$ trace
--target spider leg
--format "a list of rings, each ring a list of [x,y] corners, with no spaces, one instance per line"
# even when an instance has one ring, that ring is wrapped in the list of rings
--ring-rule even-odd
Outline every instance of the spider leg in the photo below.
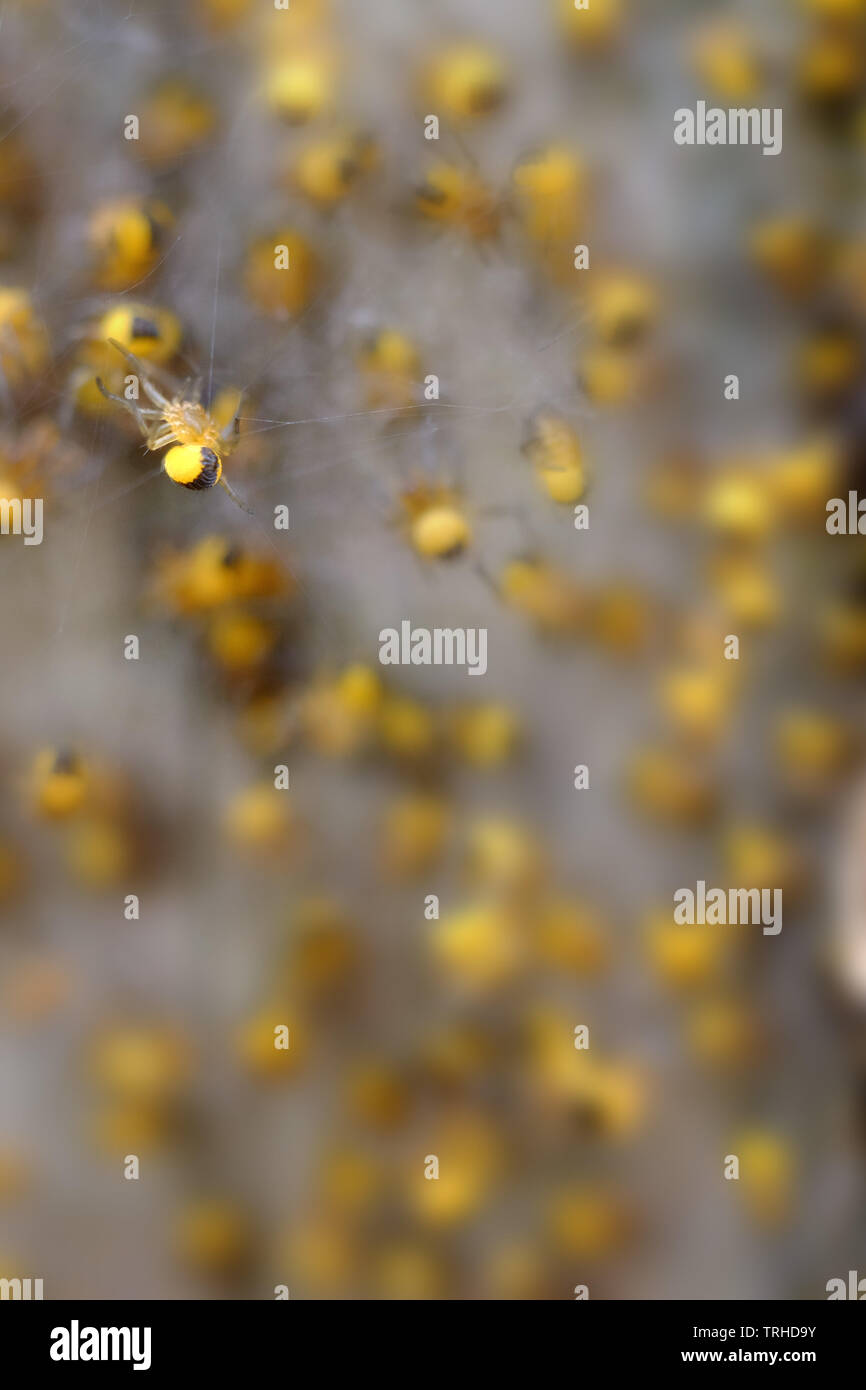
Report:
[[[127,400],[107,390],[99,376],[95,378],[97,387],[102,395],[107,399],[120,405],[133,414],[145,438],[149,436],[150,428],[145,420],[145,415],[135,401]]]
[[[144,367],[140,360],[120,343],[117,339],[113,338],[106,339],[128,362],[135,367],[137,372],[144,375]]]
[[[245,505],[222,476],[219,478],[219,483],[238,506],[249,515],[254,516],[255,514],[250,508]]]
[[[154,408],[137,406],[138,413],[143,417],[150,419],[163,419],[163,411]],[[125,398],[121,398],[113,395],[110,399],[121,400],[124,405],[131,409],[134,402]]]
[[[107,399],[120,404],[126,408],[132,408],[132,402],[127,401],[115,394],[108,391],[103,382],[100,376],[96,376],[95,382],[100,393]]]
[[[130,352],[115,339],[109,338],[109,342],[134,368],[141,381],[142,385],[150,400],[156,405],[163,408],[170,404],[169,400],[154,384],[148,371],[135,355]]]
[[[140,377],[142,387],[149,400],[158,407],[158,413],[162,414],[169,404],[168,400],[154,385],[151,379],[145,376]]]
[[[146,437],[148,448],[152,451],[163,448],[175,442],[176,437],[172,431],[157,427],[148,432]]]

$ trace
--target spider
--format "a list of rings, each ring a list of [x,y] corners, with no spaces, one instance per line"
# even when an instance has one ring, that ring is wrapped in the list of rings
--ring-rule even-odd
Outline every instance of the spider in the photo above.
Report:
[[[197,382],[189,398],[177,393],[171,399],[159,389],[143,364],[116,339],[109,337],[108,342],[134,367],[149,405],[142,407],[135,401],[125,399],[107,390],[101,378],[96,378],[97,386],[105,398],[119,404],[132,414],[138,424],[149,450],[153,451],[168,448],[163,460],[164,471],[173,482],[193,490],[203,490],[219,483],[242,510],[252,514],[222,476],[223,458],[234,448],[238,433],[239,413],[222,430],[197,398],[199,391]]]

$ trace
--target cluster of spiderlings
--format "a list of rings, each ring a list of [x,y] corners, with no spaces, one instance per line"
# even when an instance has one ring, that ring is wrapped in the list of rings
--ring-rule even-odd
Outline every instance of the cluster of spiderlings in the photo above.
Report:
[[[197,1290],[323,1297],[556,1298],[654,1287],[638,1257],[662,1208],[682,1237],[694,1208],[659,1200],[682,1076],[704,1093],[713,1139],[695,1144],[688,1115],[680,1123],[688,1190],[718,1193],[722,1151],[738,1154],[749,1230],[789,1231],[809,1169],[807,1125],[789,1091],[799,1038],[758,929],[682,926],[671,913],[670,886],[710,879],[784,894],[786,935],[814,929],[823,881],[812,860],[861,742],[866,610],[860,549],[827,539],[824,508],[862,473],[866,240],[848,211],[854,160],[866,137],[866,5],[860,0],[803,0],[781,52],[760,19],[682,19],[682,6],[658,6],[680,84],[723,104],[780,103],[831,168],[826,197],[804,209],[789,181],[738,184],[729,206],[670,138],[652,171],[642,169],[639,60],[648,22],[636,0],[547,0],[530,8],[545,43],[526,61],[492,0],[480,33],[421,28],[370,93],[361,19],[328,0],[195,0],[177,17],[166,3],[123,62],[133,89],[99,88],[122,154],[69,216],[52,211],[50,159],[13,112],[0,138],[0,499],[44,498],[61,551],[50,630],[23,753],[1,750],[10,808],[0,824],[0,913],[57,911],[41,893],[59,861],[65,902],[100,903],[85,945],[105,951],[107,1000],[91,1005],[73,944],[51,932],[13,957],[2,1005],[23,1041],[87,1009],[87,1039],[74,1057],[96,1163],[164,1162],[193,1194],[174,1211],[153,1195],[154,1223]],[[482,691],[462,671],[385,673],[375,658],[381,630],[414,607],[425,622],[490,629],[490,675]],[[259,1182],[263,1165],[295,1162],[277,1127],[286,1118],[311,1133],[304,1191]],[[727,363],[683,326],[731,323],[740,311],[771,365],[741,369],[744,332],[726,338]],[[704,210],[686,256],[667,205],[681,196]],[[844,992],[851,971],[815,929],[812,956]],[[164,56],[175,32],[191,74],[147,64],[148,35]],[[38,239],[64,248],[63,275],[30,254]],[[744,401],[747,377],[777,402],[768,419]],[[4,534],[12,578],[26,593],[26,555]],[[0,1197],[16,1190],[20,1161],[0,1154]],[[3,17],[31,53],[38,20]],[[666,1276],[691,1296],[700,1259]],[[143,490],[153,464],[179,487]],[[105,654],[131,642],[120,678]],[[93,664],[75,686],[76,644]],[[242,1114],[245,1155],[230,1138]],[[780,1266],[769,1289],[792,1289]]]

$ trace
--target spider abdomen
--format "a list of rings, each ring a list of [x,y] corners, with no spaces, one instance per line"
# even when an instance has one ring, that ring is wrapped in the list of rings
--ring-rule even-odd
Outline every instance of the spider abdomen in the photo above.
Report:
[[[209,447],[196,444],[181,444],[168,449],[164,459],[165,472],[174,482],[193,490],[203,490],[213,486],[221,479],[222,463],[217,453]]]

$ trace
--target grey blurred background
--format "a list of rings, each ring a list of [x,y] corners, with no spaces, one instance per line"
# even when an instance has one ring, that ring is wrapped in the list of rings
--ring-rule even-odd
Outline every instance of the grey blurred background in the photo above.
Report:
[[[856,389],[816,411],[792,378],[792,357],[824,306],[778,294],[748,258],[748,229],[767,216],[803,212],[862,249],[862,131],[827,127],[798,89],[799,65],[822,19],[789,2],[627,5],[609,47],[572,49],[549,0],[342,4],[313,21],[344,61],[333,99],[339,117],[374,134],[382,165],[332,213],[321,213],[279,180],[284,160],[318,125],[284,126],[260,97],[266,5],[239,6],[235,23],[215,28],[209,5],[57,3],[4,4],[0,48],[4,125],[26,140],[41,193],[3,267],[3,282],[27,287],[51,334],[53,365],[4,428],[47,416],[78,451],[47,489],[43,546],[3,536],[0,563],[2,837],[21,873],[2,910],[2,1251],[9,1268],[44,1278],[46,1298],[270,1297],[281,1282],[297,1297],[571,1298],[575,1283],[607,1298],[823,1298],[827,1279],[857,1268],[864,1247],[857,1024],[833,950],[832,862],[862,726],[862,684],[823,665],[814,626],[857,574],[856,543],[826,538],[820,511],[799,531],[781,519],[763,557],[784,594],[780,619],[746,637],[735,710],[709,753],[719,804],[707,823],[670,827],[636,807],[626,773],[637,750],[666,742],[655,690],[690,617],[717,623],[705,570],[713,542],[695,509],[680,525],[663,523],[646,507],[647,476],[676,451],[694,456],[701,487],[715,466],[792,449],[820,426],[850,441]],[[238,736],[249,688],[218,679],[194,628],[147,598],[158,556],[217,533],[290,566],[301,587],[274,607],[283,626],[276,695],[291,713],[312,683],[357,662],[376,666],[379,629],[400,624],[488,627],[489,671],[477,683],[457,669],[382,669],[388,685],[441,711],[469,698],[506,703],[523,728],[518,750],[501,768],[478,773],[444,750],[419,769],[379,756],[329,761],[293,730],[259,753]],[[88,419],[70,407],[67,380],[78,331],[107,300],[88,281],[87,221],[99,201],[129,193],[162,197],[177,219],[159,266],[129,295],[173,308],[184,325],[186,359],[221,384],[246,387],[247,455],[226,473],[257,515],[246,518],[220,490],[189,494],[157,476],[128,491],[152,464],[109,415]],[[587,398],[576,367],[593,338],[580,285],[544,275],[512,209],[489,247],[419,220],[410,197],[433,157],[471,164],[507,199],[514,162],[549,139],[575,146],[589,169],[585,219],[574,232],[600,267],[629,267],[656,286],[652,384],[635,404],[607,408]],[[548,854],[547,880],[600,912],[611,965],[586,979],[534,958],[506,985],[477,993],[438,970],[423,895],[439,893],[444,917],[472,899],[463,848],[482,815],[515,819]],[[788,845],[806,885],[776,939],[747,927],[729,977],[679,991],[655,967],[645,925],[682,884],[731,882],[724,835],[757,822]],[[40,748],[68,746],[125,775],[134,857],[113,883],[92,891],[64,868],[62,835],[32,812],[25,781]],[[290,1077],[269,1081],[243,1065],[235,1035],[272,992],[306,899],[324,893],[342,904],[359,965],[333,999],[307,1007],[290,965],[283,1012],[299,1010],[306,1047]],[[737,20],[763,63],[757,105],[785,106],[784,152],[681,150],[672,141],[673,111],[711,93],[689,57],[696,28],[711,19]],[[540,636],[490,586],[512,556],[532,549],[595,593],[625,582],[649,602],[648,638],[634,655]],[[181,1036],[191,1053],[151,1145],[99,1139],[107,1093],[92,1055],[98,1040],[135,1022]],[[618,1139],[553,1085],[525,1039],[528,1018],[558,1019],[567,1053],[574,1024],[590,1022],[594,1045],[641,1075],[643,1118]],[[501,109],[425,143],[414,73],[431,52],[467,35],[503,56],[510,81]],[[401,328],[441,382],[442,404],[390,421],[366,409],[354,355],[359,336],[383,323]],[[251,238],[286,223],[310,239],[323,265],[321,285],[297,321],[272,322],[245,295],[242,267]],[[156,80],[179,72],[214,104],[215,131],[171,168],[153,168],[121,135]],[[471,553],[447,565],[419,562],[393,521],[400,489],[418,474],[461,483],[476,521]],[[239,793],[285,760],[307,837],[300,851],[250,861],[224,833],[223,816]],[[379,871],[382,811],[418,785],[443,795],[453,823],[448,850],[416,879],[395,883]],[[588,532],[538,490],[520,444],[540,407],[565,415],[579,432],[590,480]],[[412,1184],[453,1123],[483,1121],[497,1154],[456,1219],[415,1210]],[[849,751],[804,806],[772,753],[775,722],[789,706],[821,710],[845,732]],[[720,1066],[690,1044],[692,1021],[718,998],[733,999],[762,1037]],[[567,1235],[548,1210],[559,1192],[615,1190],[615,1236]],[[490,1053],[456,1080],[430,1076],[430,1040],[461,1022],[480,1030]],[[721,1174],[742,1133],[772,1137],[752,1206]],[[357,1066],[371,1058],[403,1096],[385,1121],[346,1101]],[[322,1192],[335,1151],[376,1174],[353,1207]],[[183,1224],[216,1196],[217,1254]],[[141,1148],[141,1179],[124,1181],[122,1157]],[[270,527],[276,504],[292,508],[288,538]],[[722,398],[726,373],[740,374],[742,400]],[[577,762],[590,764],[591,790],[573,791]],[[125,894],[140,894],[140,921],[123,920]],[[140,661],[122,659],[128,633],[140,636]],[[35,969],[37,1004],[19,1004]],[[684,745],[687,766],[708,756]]]

